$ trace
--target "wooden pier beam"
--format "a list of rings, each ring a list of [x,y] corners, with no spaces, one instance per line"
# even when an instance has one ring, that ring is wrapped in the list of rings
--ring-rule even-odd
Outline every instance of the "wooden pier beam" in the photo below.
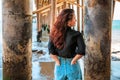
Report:
[[[115,11],[115,5],[116,1],[114,0],[113,1],[113,9],[112,13],[113,11],[112,16],[112,20],[114,16],[114,11],[115,13],[114,9]]]
[[[41,31],[40,30],[40,15],[41,14],[37,13],[37,32]],[[37,1],[36,4],[38,10],[39,8],[39,0],[35,0]]]
[[[31,56],[32,50],[31,51],[32,43],[32,9],[32,1],[30,0],[1,0],[3,1],[2,5],[3,11],[2,16],[3,16],[2,20],[3,34],[3,80],[32,80],[32,75],[31,77],[32,71],[32,60]]]
[[[50,25],[50,29],[52,27],[56,18],[56,8],[57,10],[56,6],[57,7],[56,3],[57,5],[57,0],[51,0],[51,6],[52,4],[51,9],[51,18],[50,22],[51,20]]]
[[[82,23],[81,32],[83,35],[84,31],[83,33],[84,29],[84,0],[81,1],[82,5]]]
[[[77,30],[80,31],[80,8],[81,7],[77,6]],[[80,0],[77,0],[77,4],[80,4]]]
[[[85,0],[85,33],[84,31],[85,37],[86,48],[85,63],[85,80],[110,80],[110,71],[111,73],[110,65],[111,67],[110,63],[111,45],[111,30],[112,14],[112,0]]]

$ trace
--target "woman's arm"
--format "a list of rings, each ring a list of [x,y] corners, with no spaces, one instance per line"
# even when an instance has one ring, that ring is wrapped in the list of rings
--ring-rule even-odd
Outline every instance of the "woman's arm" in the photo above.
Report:
[[[55,61],[57,65],[60,65],[60,62],[58,58],[57,53],[55,50],[55,47],[51,40],[49,40],[48,47],[49,53],[51,58]]]
[[[74,64],[76,64],[76,61],[82,57],[83,55],[77,54],[73,59],[72,58],[71,65]]]
[[[51,58],[55,61],[57,65],[60,65],[60,62],[57,55],[50,54]]]
[[[77,38],[77,47],[76,52],[77,54],[76,55],[71,62],[71,65],[76,63],[76,61],[82,57],[84,54],[85,56],[85,45],[83,37],[81,34],[81,32]]]

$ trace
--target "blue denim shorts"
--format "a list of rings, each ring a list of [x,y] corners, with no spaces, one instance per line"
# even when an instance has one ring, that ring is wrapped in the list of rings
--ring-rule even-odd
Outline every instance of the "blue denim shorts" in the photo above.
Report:
[[[55,80],[82,80],[82,75],[79,63],[78,62],[75,64],[71,65],[72,58],[65,58],[59,57],[60,62],[60,66],[55,64],[55,68],[54,72]]]

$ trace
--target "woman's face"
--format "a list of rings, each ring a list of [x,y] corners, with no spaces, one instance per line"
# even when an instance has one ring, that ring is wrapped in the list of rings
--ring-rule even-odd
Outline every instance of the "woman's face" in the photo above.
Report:
[[[71,20],[68,21],[68,26],[71,27],[75,26],[76,22],[76,19],[75,14],[74,14]]]

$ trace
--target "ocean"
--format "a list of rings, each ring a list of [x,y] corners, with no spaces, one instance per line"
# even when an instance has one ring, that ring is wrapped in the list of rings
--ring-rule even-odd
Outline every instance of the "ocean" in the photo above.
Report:
[[[112,23],[112,31],[117,30],[119,30],[120,32],[120,20],[113,20]]]

